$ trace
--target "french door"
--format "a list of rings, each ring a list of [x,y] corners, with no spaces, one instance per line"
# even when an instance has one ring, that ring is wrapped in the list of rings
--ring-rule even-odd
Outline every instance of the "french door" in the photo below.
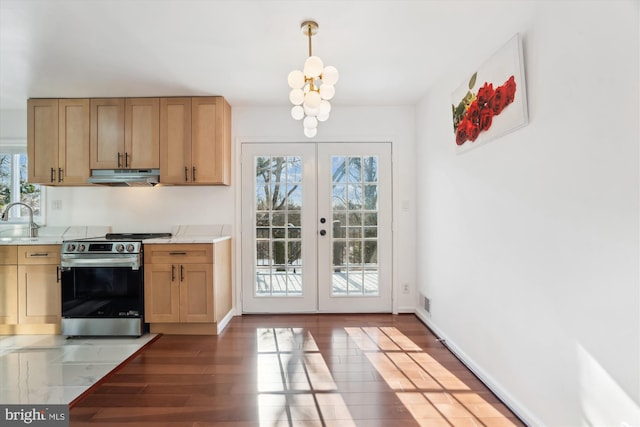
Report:
[[[242,289],[243,313],[348,312],[392,312],[391,179],[391,146],[387,143],[283,143],[279,144],[242,144]]]

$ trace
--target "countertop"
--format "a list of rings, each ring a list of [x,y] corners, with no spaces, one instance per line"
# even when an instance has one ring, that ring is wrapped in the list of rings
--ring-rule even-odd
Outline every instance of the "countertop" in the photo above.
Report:
[[[105,226],[98,227],[44,227],[39,229],[39,236],[33,238],[18,236],[0,236],[0,246],[5,245],[41,245],[62,244],[63,241],[81,239],[100,239],[104,237],[106,233],[110,232],[111,227]],[[231,238],[231,225],[189,225],[187,226],[176,226],[172,228],[172,238],[165,238],[145,239],[142,243],[149,244],[182,244],[205,243],[215,243],[226,240]]]
[[[179,236],[168,238],[163,238],[147,239],[143,240],[143,244],[185,244],[208,243],[217,243],[226,240],[231,239],[231,236],[227,235],[221,236],[206,236],[185,236],[181,237]]]
[[[17,235],[12,235],[8,234],[14,230],[10,229],[6,229],[7,235],[0,235],[0,245],[45,245],[60,244],[66,240],[100,238],[105,236],[105,234],[111,231],[111,227],[107,226],[55,226],[53,227],[42,227],[38,229],[38,236],[33,238]],[[24,231],[17,227],[15,230],[17,232]]]

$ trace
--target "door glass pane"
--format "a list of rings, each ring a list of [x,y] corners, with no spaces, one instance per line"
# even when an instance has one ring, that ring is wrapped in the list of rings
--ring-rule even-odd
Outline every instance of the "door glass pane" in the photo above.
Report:
[[[332,156],[332,269],[332,296],[379,296],[377,249],[378,245],[378,156]]]
[[[259,156],[255,158],[256,199],[256,222],[255,226],[256,244],[255,262],[256,268],[255,296],[302,296],[302,257],[301,224],[302,194],[302,158],[298,156]]]

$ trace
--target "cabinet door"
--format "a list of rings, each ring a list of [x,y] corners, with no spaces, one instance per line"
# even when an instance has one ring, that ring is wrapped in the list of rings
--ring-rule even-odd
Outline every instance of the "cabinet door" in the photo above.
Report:
[[[193,184],[230,184],[230,126],[227,122],[230,117],[230,107],[222,97],[198,97],[192,99],[192,156],[191,179]]]
[[[19,304],[18,309],[18,318],[20,324],[28,324],[59,323],[61,318],[61,287],[58,278],[59,276],[58,267],[54,265],[18,265],[18,290],[19,294],[18,299]]]
[[[137,169],[160,168],[159,151],[159,98],[127,98],[125,110],[125,132],[124,167]]]
[[[29,99],[27,103],[27,140],[28,168],[28,179],[29,183],[51,184],[55,183],[56,178],[55,174],[58,167],[58,128],[59,124],[58,113],[58,99]]]
[[[103,99],[97,98],[90,101],[91,114],[90,121],[90,169],[105,169],[124,168],[125,153],[124,144],[124,131],[125,103],[124,98],[107,98]]]
[[[17,324],[18,320],[18,302],[17,279],[17,265],[0,265],[0,324]]]
[[[176,265],[168,264],[146,264],[144,274],[144,282],[145,322],[152,323],[175,323],[180,321],[180,287]]]
[[[213,264],[182,264],[179,266],[180,290],[180,321],[188,323],[207,323],[214,322],[213,289]]]
[[[59,185],[79,185],[86,184],[90,174],[89,148],[90,122],[90,99],[59,99],[59,135],[58,168],[56,172],[56,180]]]
[[[170,184],[183,184],[191,182],[191,98],[160,98],[160,182]]]

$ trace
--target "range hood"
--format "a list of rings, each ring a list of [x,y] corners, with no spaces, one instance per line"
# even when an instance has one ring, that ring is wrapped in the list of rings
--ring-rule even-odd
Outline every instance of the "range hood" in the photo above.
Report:
[[[87,182],[93,184],[97,184],[109,186],[155,186],[159,181],[160,169],[115,169],[111,170],[103,169],[91,170],[91,175]]]

